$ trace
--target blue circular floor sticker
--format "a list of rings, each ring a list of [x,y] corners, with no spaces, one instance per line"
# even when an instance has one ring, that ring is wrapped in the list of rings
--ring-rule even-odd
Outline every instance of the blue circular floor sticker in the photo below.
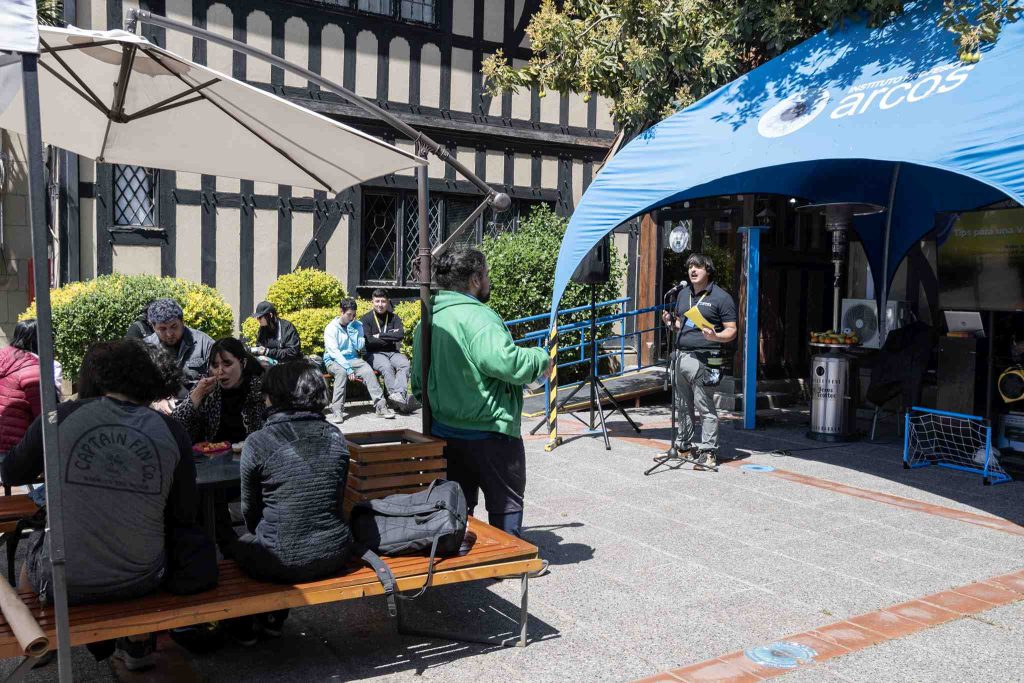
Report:
[[[751,464],[741,465],[741,470],[748,472],[770,472],[775,471],[775,467],[767,465]]]
[[[777,642],[768,645],[760,646],[745,650],[745,655],[755,663],[772,668],[792,669],[812,662],[817,655],[816,651],[809,647],[798,643],[786,642]]]

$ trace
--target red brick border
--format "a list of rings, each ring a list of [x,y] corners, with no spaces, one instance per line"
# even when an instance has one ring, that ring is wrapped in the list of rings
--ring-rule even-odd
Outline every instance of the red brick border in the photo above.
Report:
[[[644,678],[636,683],[670,682],[699,683],[715,682],[726,683],[744,683],[766,680],[811,667],[820,662],[862,650],[958,619],[1019,601],[1024,600],[1024,569],[938,593],[800,633],[785,636],[779,640],[801,643],[814,649],[818,653],[813,663],[790,669],[776,669],[756,664],[739,651]]]

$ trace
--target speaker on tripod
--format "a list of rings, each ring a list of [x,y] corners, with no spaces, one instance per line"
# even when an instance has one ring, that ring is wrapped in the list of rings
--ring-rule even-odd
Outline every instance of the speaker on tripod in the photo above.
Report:
[[[593,285],[607,283],[610,277],[610,257],[609,236],[605,235],[590,251],[573,273],[572,280],[581,284]]]
[[[585,421],[573,412],[567,413],[589,428],[580,436],[603,435],[606,451],[611,449],[605,418],[617,411],[623,416],[636,433],[640,433],[640,429],[600,379],[598,369],[600,356],[597,319],[597,285],[605,283],[610,279],[611,262],[609,239],[607,234],[591,250],[573,273],[572,278],[577,283],[588,285],[590,290],[589,353],[589,370],[588,377],[574,388],[567,397],[559,402],[561,407],[568,405],[580,390],[585,387],[589,389],[589,420]],[[602,395],[612,405],[611,410],[606,414],[602,401]]]

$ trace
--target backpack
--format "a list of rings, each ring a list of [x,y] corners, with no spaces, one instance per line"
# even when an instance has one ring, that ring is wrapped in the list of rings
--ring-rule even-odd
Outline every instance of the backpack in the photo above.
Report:
[[[395,578],[378,554],[396,556],[416,553],[429,549],[429,561],[427,577],[424,586],[413,596],[397,595],[403,599],[416,599],[431,586],[435,558],[458,554],[467,530],[467,505],[461,487],[455,482],[437,479],[426,490],[410,494],[396,494],[380,499],[361,502],[353,506],[349,521],[357,552],[373,568],[384,587],[389,613],[393,616],[397,615]]]

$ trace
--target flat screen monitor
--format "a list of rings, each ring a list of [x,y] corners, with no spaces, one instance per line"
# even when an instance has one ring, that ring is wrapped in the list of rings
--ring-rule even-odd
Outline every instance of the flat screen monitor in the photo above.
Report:
[[[940,215],[937,228],[939,295],[940,307],[945,310],[982,310],[1005,311],[1024,310],[1024,209],[999,209]]]

